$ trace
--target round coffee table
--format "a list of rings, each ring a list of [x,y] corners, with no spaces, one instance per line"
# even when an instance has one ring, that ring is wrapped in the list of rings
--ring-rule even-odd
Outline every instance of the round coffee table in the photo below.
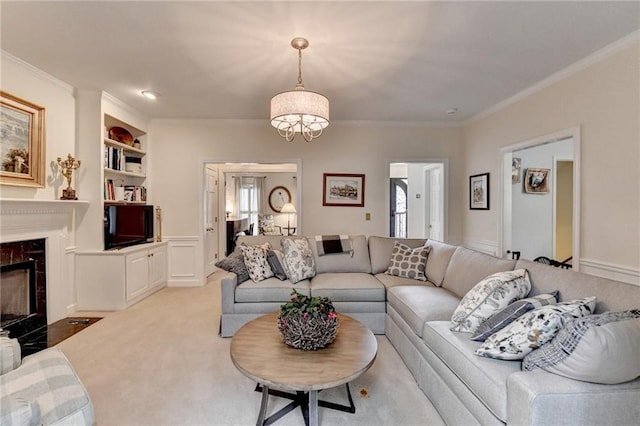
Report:
[[[348,385],[348,383],[368,370],[375,360],[377,352],[377,342],[372,332],[365,326],[351,317],[339,314],[339,328],[334,342],[325,348],[314,351],[304,351],[285,345],[277,328],[277,313],[262,316],[244,325],[232,338],[230,351],[231,359],[240,372],[258,383],[256,390],[262,390],[262,400],[257,424],[261,426],[272,423],[297,407],[301,407],[306,424],[314,426],[318,425],[318,406],[354,413],[355,409]],[[350,407],[318,400],[318,391],[338,386],[346,383]],[[291,403],[265,420],[268,398],[269,394],[292,399]],[[294,391],[294,394],[282,391]]]

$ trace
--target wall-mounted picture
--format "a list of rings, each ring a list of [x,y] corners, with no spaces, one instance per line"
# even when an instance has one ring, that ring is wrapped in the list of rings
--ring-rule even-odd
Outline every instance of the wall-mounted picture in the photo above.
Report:
[[[469,194],[470,210],[489,210],[489,173],[474,175],[469,177]]]
[[[323,206],[341,206],[364,207],[365,174],[343,174],[323,173]]]
[[[512,184],[516,184],[521,182],[521,158],[513,157],[512,160]]]
[[[283,186],[276,186],[270,191],[268,201],[270,208],[275,212],[280,213],[284,204],[291,202],[292,198],[289,189]]]
[[[0,93],[0,184],[18,186],[44,187],[44,164],[45,160],[44,149],[44,127],[45,109],[32,103],[2,91]]]
[[[549,179],[550,169],[542,168],[528,168],[525,172],[524,185],[526,194],[527,193],[544,194],[549,193]]]

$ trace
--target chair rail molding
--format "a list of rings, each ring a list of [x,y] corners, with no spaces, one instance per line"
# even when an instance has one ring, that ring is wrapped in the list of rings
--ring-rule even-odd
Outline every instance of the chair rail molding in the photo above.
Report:
[[[620,265],[583,258],[580,260],[581,272],[600,277],[619,281],[638,286],[640,286],[640,270]]]

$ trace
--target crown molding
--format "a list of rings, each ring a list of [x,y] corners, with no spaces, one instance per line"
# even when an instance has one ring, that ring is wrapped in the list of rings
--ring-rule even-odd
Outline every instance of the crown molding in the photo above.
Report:
[[[72,95],[74,94],[74,87],[63,81],[58,79],[50,74],[15,56],[3,50],[0,50],[0,62],[5,62],[3,61],[11,62],[46,82],[51,83]]]
[[[597,51],[592,54],[537,83],[511,97],[504,100],[464,121],[462,125],[466,126],[485,118],[534,94],[560,81],[578,73],[603,60],[627,48],[640,43],[640,29],[625,37]]]

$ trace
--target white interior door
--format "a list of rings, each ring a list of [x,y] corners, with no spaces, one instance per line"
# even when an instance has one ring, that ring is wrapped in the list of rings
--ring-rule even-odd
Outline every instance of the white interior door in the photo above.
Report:
[[[218,169],[210,164],[205,165],[204,184],[205,191],[204,196],[204,249],[205,273],[207,276],[214,272],[215,268],[215,264],[218,260],[219,256],[218,239],[218,226],[219,222],[218,217]]]

